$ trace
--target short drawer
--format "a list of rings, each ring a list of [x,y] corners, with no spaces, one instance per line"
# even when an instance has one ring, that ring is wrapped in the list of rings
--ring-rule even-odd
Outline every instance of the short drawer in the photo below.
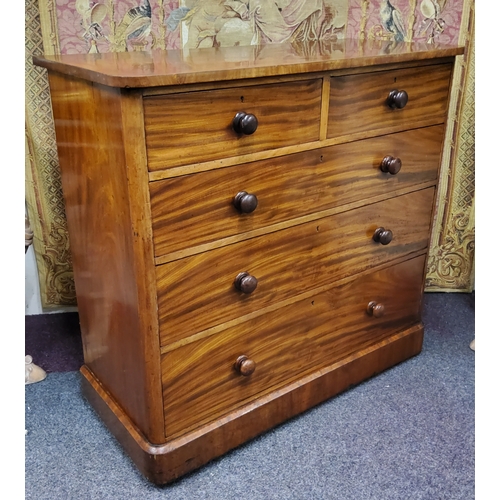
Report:
[[[402,256],[425,249],[428,243],[434,192],[432,187],[269,234],[164,264],[156,267],[161,344],[165,345],[199,332],[292,298],[301,293],[331,284],[337,280]],[[251,294],[238,291],[234,284],[236,278],[245,272],[249,274],[248,281],[257,280],[257,287]],[[379,227],[393,232],[393,239],[388,245],[375,242],[372,236]]]
[[[144,112],[148,167],[151,172],[177,166],[229,157],[319,140],[321,79],[312,80],[255,86],[191,92],[160,96],[144,97]],[[257,129],[252,134],[237,133],[232,125],[237,112],[252,115],[258,120]]]
[[[297,381],[309,374],[340,361],[348,356],[420,321],[420,303],[424,269],[425,256],[420,256],[395,266],[360,278],[257,318],[217,334],[179,348],[164,355],[161,362],[165,409],[166,437],[170,438],[226,415],[233,410],[265,394]],[[255,371],[245,377],[235,370],[235,363],[241,355],[255,363]],[[369,314],[376,306],[376,314]]]
[[[443,123],[446,118],[449,90],[453,64],[442,64],[356,75],[332,77],[331,82],[329,116],[327,134],[328,138],[343,136],[356,133],[363,133],[367,135],[375,135],[389,131],[404,130],[424,123],[429,125]],[[403,108],[391,107],[388,103],[389,94],[394,90],[407,92],[408,102]]]
[[[227,237],[245,233],[275,224],[373,196],[389,194],[395,190],[416,184],[436,180],[439,166],[444,125],[429,127],[306,152],[150,183],[152,219],[155,255],[160,256]],[[233,202],[238,193],[246,193],[247,198],[253,197],[252,203],[258,205],[250,212],[243,211],[254,208],[252,204],[238,210]],[[391,172],[382,172],[381,165],[384,160],[394,163]],[[395,164],[401,169],[395,175]]]

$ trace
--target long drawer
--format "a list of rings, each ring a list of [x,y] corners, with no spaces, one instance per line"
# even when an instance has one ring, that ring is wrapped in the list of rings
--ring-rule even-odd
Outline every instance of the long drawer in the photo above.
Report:
[[[444,125],[404,132],[292,155],[150,183],[151,203],[155,255],[159,256],[223,238],[244,233],[351,202],[379,195],[389,194],[397,189],[436,179],[439,164]],[[258,206],[250,212],[236,209],[233,199],[240,192],[252,197]],[[384,157],[394,162],[400,161],[398,174],[383,172],[380,167]]]
[[[420,301],[425,259],[424,255],[363,277],[224,331],[220,333],[181,347],[164,355],[161,360],[166,424],[166,437],[170,438],[223,415],[255,398],[293,382],[310,373],[338,362],[351,354],[419,321]],[[233,366],[240,356],[245,356],[255,364],[253,374],[242,376]],[[378,312],[369,314],[376,307]]]
[[[452,71],[452,64],[436,65],[379,72],[335,77],[331,78],[330,104],[327,136],[331,138],[356,133],[364,133],[368,135],[375,135],[392,131],[414,128],[421,123],[434,124],[445,123],[449,89]],[[408,99],[407,104],[402,108],[388,106],[388,96],[394,90],[407,93]]]
[[[144,102],[145,131],[149,171],[155,171],[171,167],[246,154],[318,140],[321,102],[321,79],[273,84],[145,97]],[[233,119],[240,112],[255,116],[258,122],[256,131],[250,134],[236,133],[233,127]]]
[[[433,187],[408,194],[242,242],[168,263],[157,267],[158,310],[162,346],[167,344],[266,307],[294,297],[300,293],[333,283],[337,280],[402,256],[425,249],[428,243],[434,192]],[[246,273],[257,280],[257,288],[251,293],[244,293],[235,289],[234,282],[240,273]],[[393,240],[388,244],[376,243],[372,237],[379,227],[393,232]]]

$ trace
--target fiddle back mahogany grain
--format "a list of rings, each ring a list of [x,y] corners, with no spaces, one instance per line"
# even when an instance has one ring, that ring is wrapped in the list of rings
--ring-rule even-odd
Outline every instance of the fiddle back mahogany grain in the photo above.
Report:
[[[421,304],[453,66],[464,47],[347,40],[336,42],[317,42],[301,48],[290,44],[193,50],[35,57],[34,62],[48,70],[85,359],[81,372],[83,393],[144,475],[155,484],[168,483],[288,419],[420,352],[423,339]]]

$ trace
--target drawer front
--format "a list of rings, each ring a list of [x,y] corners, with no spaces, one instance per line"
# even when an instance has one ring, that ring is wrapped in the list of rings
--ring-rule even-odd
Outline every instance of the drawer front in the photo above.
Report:
[[[452,64],[443,64],[374,73],[336,77],[331,77],[330,103],[327,136],[331,138],[356,133],[379,134],[387,131],[404,130],[422,122],[435,124],[444,123],[447,111],[448,97],[452,68]],[[408,102],[402,109],[390,107],[387,103],[388,94],[393,90],[406,91],[408,95]]]
[[[437,126],[424,128],[267,160],[150,183],[153,231],[155,255],[159,256],[226,237],[244,233],[284,221],[373,196],[388,194],[396,189],[436,179],[439,165],[444,126]],[[241,212],[234,207],[233,200],[238,192],[245,192],[256,197],[258,206],[250,213]],[[388,156],[401,161],[401,170],[395,174],[381,172],[380,165],[383,159]]]
[[[314,80],[248,87],[192,92],[144,98],[145,131],[149,171],[155,171],[177,166],[229,157],[319,140],[319,132],[321,92],[321,80]],[[259,120],[256,131],[249,135],[234,132],[233,125],[234,116],[240,112],[252,114]]]
[[[303,292],[327,285],[345,277],[410,253],[423,250],[428,243],[434,187],[412,193],[259,237],[168,263],[157,267],[157,283],[161,341],[164,345],[217,325],[291,298]],[[236,276],[245,271],[258,280],[257,288],[250,294],[236,290],[234,283]],[[381,227],[392,230],[394,239],[387,245],[375,242],[372,237],[376,229]]]
[[[224,415],[257,397],[273,391],[306,375],[333,364],[360,350],[418,322],[420,317],[420,302],[424,270],[425,255],[361,278],[260,317],[207,338],[181,347],[164,355],[161,362],[165,406],[166,436],[170,438]],[[241,354],[255,362],[255,370],[250,376],[241,376],[233,366]],[[367,313],[367,305],[374,301],[383,315],[377,318]]]

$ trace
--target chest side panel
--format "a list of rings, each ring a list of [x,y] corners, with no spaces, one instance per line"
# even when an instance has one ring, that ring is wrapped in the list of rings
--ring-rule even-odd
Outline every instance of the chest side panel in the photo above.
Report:
[[[138,280],[136,264],[137,258],[137,246],[133,230],[136,216],[132,214],[122,124],[122,102],[119,90],[52,74],[50,81],[66,211],[68,222],[85,364],[148,437],[153,440],[159,440],[158,428],[161,421],[159,413],[150,402],[155,391],[159,405],[158,388],[159,366],[149,362],[151,357],[151,337],[156,336],[154,324],[145,329],[141,317],[139,304],[143,301],[144,289]],[[153,265],[151,253],[149,267]]]

